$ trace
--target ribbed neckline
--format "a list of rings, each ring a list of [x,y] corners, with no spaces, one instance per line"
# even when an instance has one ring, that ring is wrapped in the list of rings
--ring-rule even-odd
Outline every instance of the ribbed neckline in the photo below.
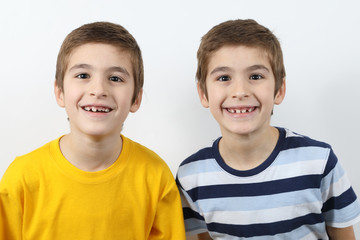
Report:
[[[61,152],[59,144],[61,137],[55,140],[50,143],[50,152],[51,156],[59,170],[65,175],[70,178],[74,180],[82,183],[91,184],[95,184],[105,182],[117,175],[121,172],[126,165],[128,161],[131,151],[132,146],[132,142],[127,138],[122,135],[121,136],[123,144],[121,152],[118,158],[112,165],[107,168],[103,170],[94,172],[90,172],[84,171],[78,168],[73,165],[65,158]]]
[[[277,127],[276,128],[278,129],[279,133],[279,137],[276,145],[274,149],[270,155],[263,163],[256,167],[252,169],[243,171],[234,169],[227,165],[221,156],[219,150],[219,142],[222,137],[219,137],[213,144],[212,148],[215,159],[222,169],[223,169],[227,172],[233,175],[241,177],[247,177],[256,175],[260,173],[269,167],[274,161],[278,155],[285,140],[285,129]]]

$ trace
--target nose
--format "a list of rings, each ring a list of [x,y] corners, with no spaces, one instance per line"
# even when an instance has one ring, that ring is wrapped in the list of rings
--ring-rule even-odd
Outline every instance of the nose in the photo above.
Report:
[[[102,77],[97,77],[96,79],[92,79],[89,89],[89,93],[91,96],[99,98],[106,97],[108,94],[106,89],[107,89],[106,83],[106,79],[100,78]]]
[[[248,97],[250,96],[249,89],[250,89],[246,80],[240,79],[235,79],[231,85],[231,94],[232,98],[237,98],[241,99],[242,98]]]

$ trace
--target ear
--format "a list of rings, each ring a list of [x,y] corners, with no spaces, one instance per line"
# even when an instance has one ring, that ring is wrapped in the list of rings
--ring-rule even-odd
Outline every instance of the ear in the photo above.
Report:
[[[285,96],[286,90],[286,82],[285,78],[284,78],[281,86],[275,96],[275,101],[273,102],[277,105],[281,104],[281,103],[283,100]]]
[[[197,83],[197,89],[200,100],[201,103],[203,107],[207,108],[209,107],[209,103],[207,97],[205,93],[201,88],[200,83]]]
[[[142,99],[143,89],[140,89],[140,90],[134,102],[134,104],[133,102],[130,108],[130,112],[132,113],[135,113],[140,107]]]
[[[56,99],[56,101],[60,107],[65,107],[64,94],[63,90],[56,84],[56,82],[55,80],[54,87],[54,91]]]

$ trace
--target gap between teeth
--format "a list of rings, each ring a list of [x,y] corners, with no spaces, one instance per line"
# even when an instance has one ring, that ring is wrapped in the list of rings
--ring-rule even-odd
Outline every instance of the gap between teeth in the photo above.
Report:
[[[97,112],[110,112],[110,109],[106,108],[102,108],[90,107],[84,107],[85,112],[86,111]]]
[[[254,111],[255,108],[250,108],[248,109],[229,109],[227,110],[231,113],[245,113]]]

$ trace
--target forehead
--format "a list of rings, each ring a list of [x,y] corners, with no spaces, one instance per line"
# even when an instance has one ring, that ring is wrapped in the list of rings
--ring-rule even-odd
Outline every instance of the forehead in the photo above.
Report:
[[[238,68],[247,68],[254,65],[263,65],[271,70],[271,65],[269,57],[267,52],[263,49],[259,47],[252,47],[240,45],[225,45],[212,53],[209,57],[208,66],[208,74],[215,68],[223,67]]]
[[[120,66],[126,68],[131,73],[132,66],[131,57],[129,52],[124,49],[120,47],[109,44],[101,43],[87,43],[79,46],[73,49],[70,53],[67,60],[67,64],[66,71],[68,71],[73,65],[78,64],[87,64],[99,68],[105,68],[109,67]]]

